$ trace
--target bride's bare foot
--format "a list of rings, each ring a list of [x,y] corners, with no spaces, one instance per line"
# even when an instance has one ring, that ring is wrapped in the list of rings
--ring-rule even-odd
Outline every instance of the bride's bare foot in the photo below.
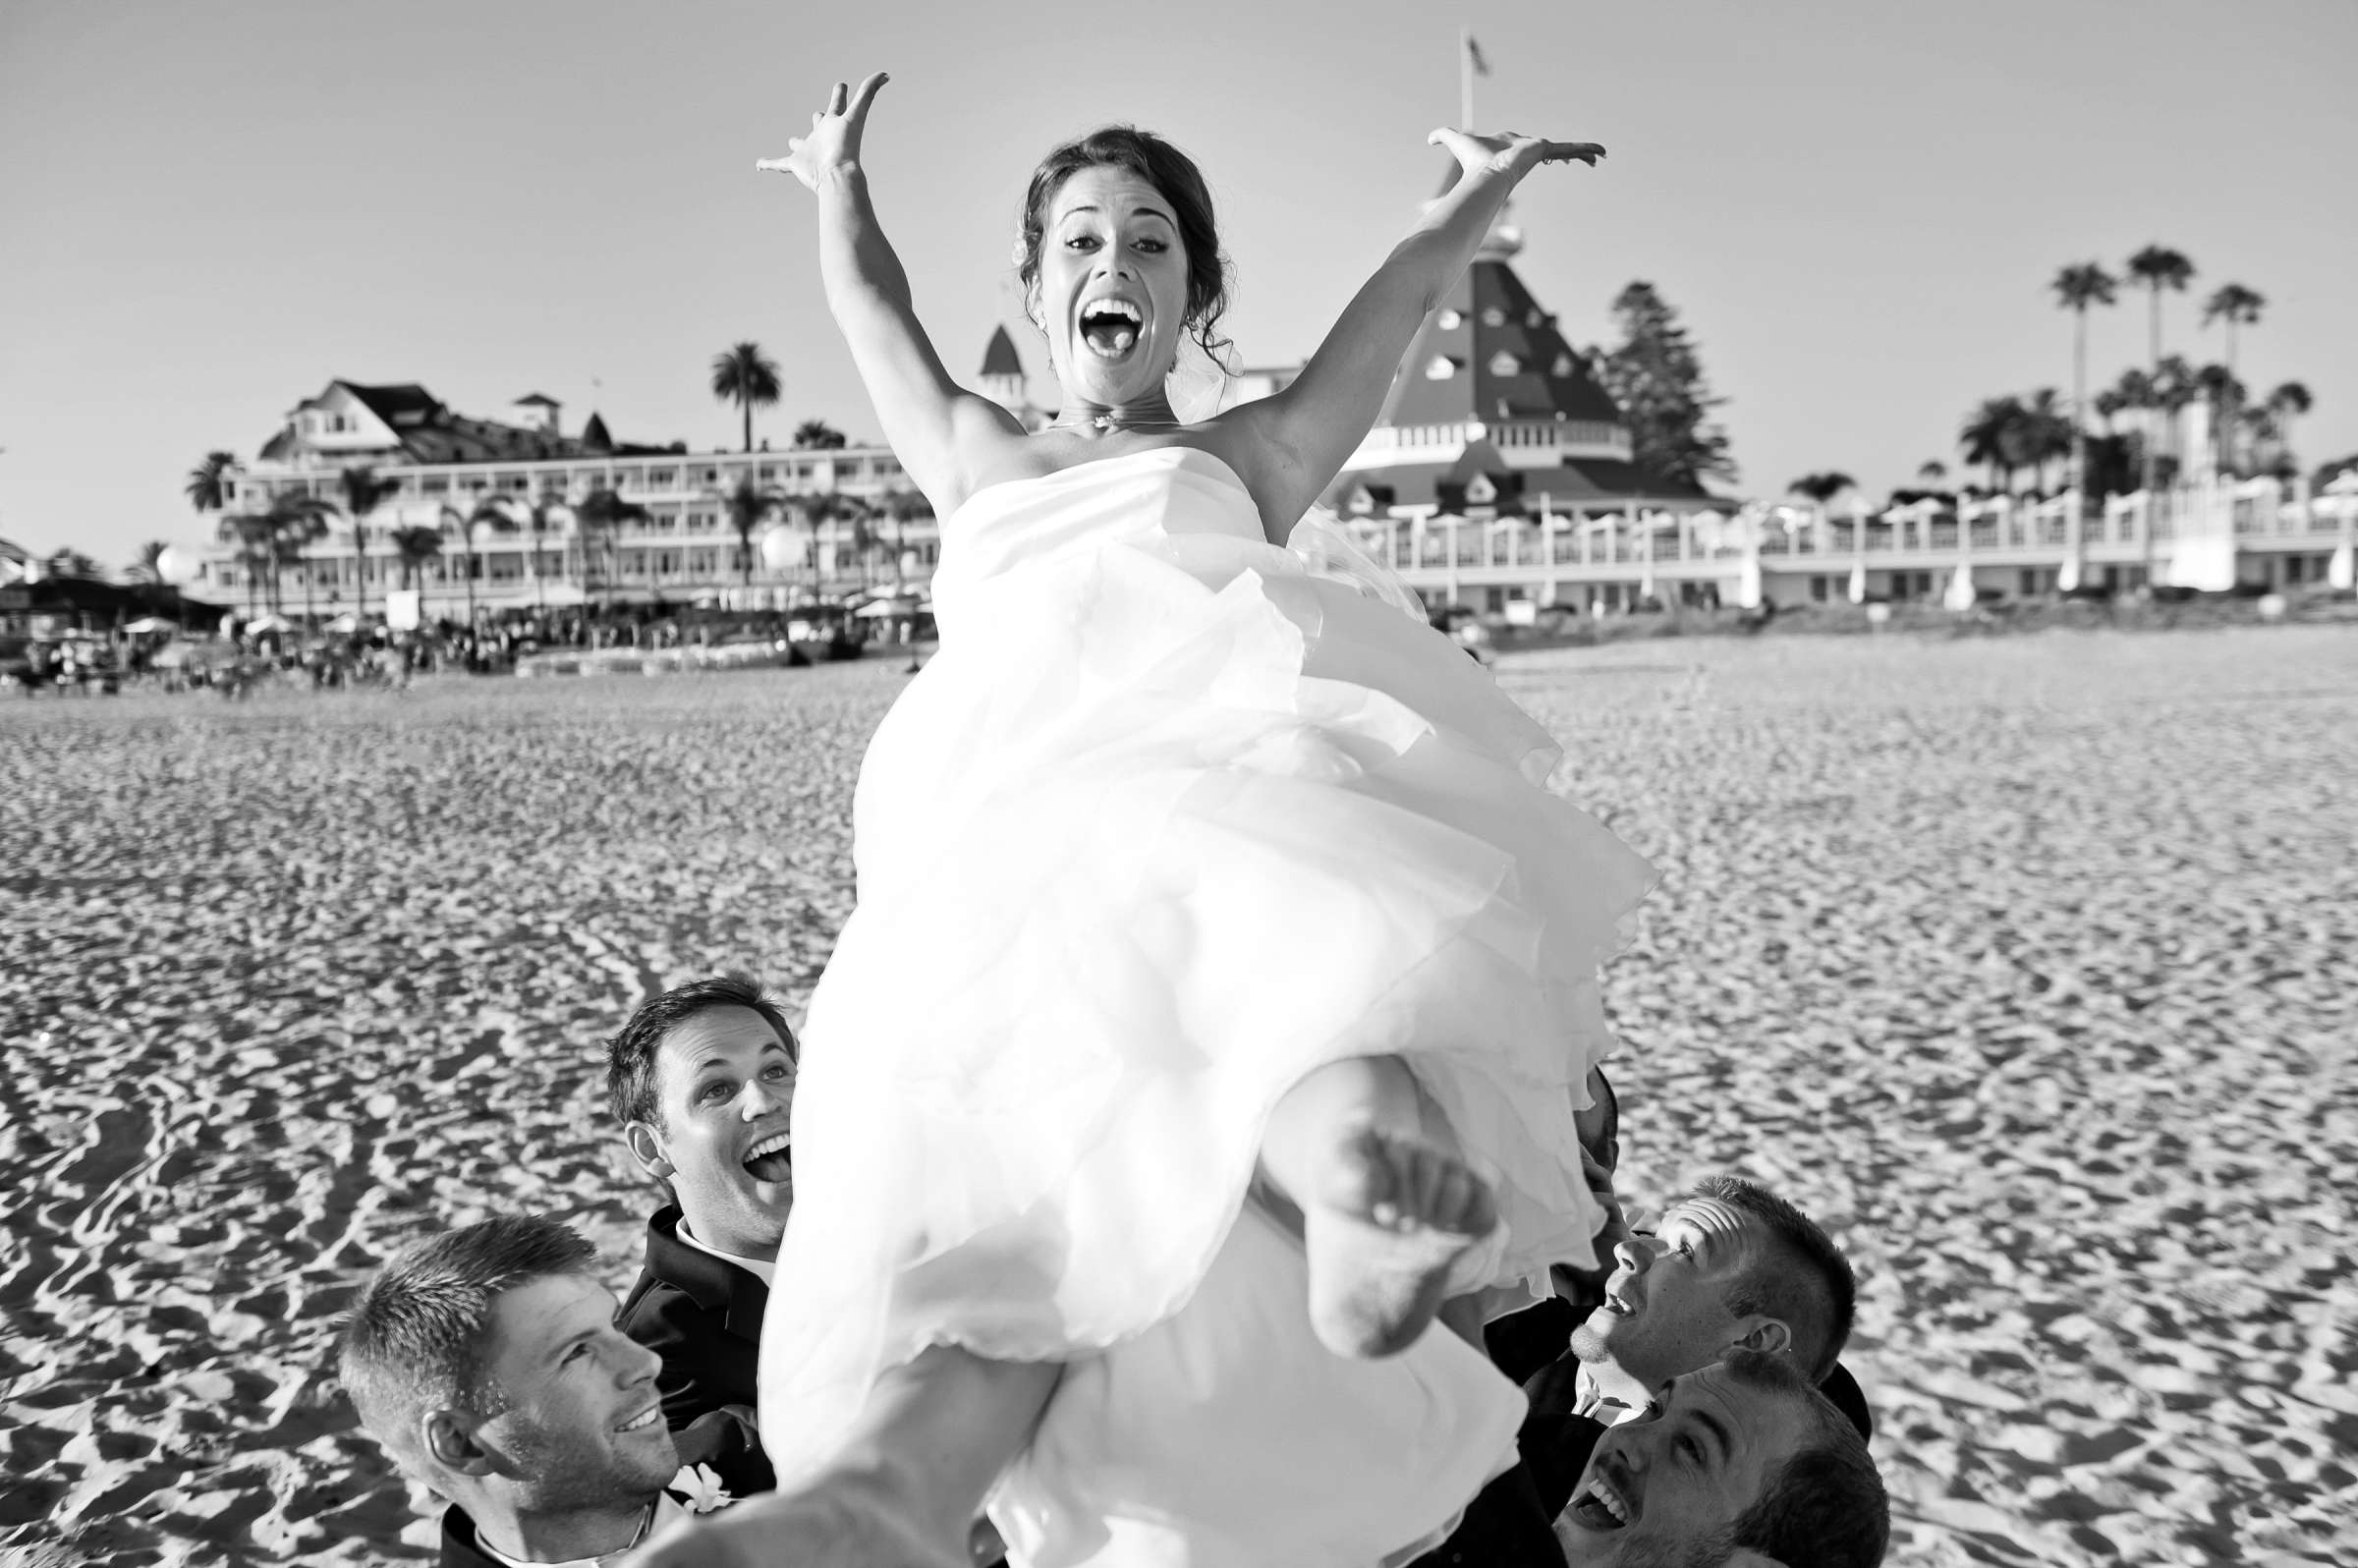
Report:
[[[1320,1340],[1335,1353],[1356,1358],[1385,1357],[1403,1351],[1421,1335],[1440,1308],[1450,1268],[1458,1258],[1488,1235],[1497,1219],[1491,1188],[1460,1158],[1431,1144],[1363,1126],[1343,1136],[1322,1162],[1302,1205],[1312,1322]]]

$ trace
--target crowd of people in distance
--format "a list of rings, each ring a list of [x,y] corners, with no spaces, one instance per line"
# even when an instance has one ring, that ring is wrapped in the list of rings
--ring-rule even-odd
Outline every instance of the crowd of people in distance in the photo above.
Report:
[[[427,1236],[402,1249],[361,1288],[341,1330],[340,1375],[364,1426],[401,1468],[445,1499],[439,1559],[445,1568],[614,1562],[680,1516],[722,1507],[773,1484],[756,1422],[758,1354],[774,1260],[793,1202],[792,1119],[799,1045],[784,1013],[754,980],[726,975],[677,987],[642,1005],[607,1046],[607,1103],[627,1157],[663,1192],[647,1221],[639,1278],[617,1308],[590,1243],[554,1218],[513,1214]],[[1518,1464],[1490,1482],[1420,1566],[1779,1563],[1860,1568],[1881,1561],[1888,1524],[1866,1400],[1840,1360],[1854,1315],[1853,1271],[1824,1231],[1789,1204],[1747,1180],[1715,1175],[1675,1200],[1653,1222],[1610,1221],[1611,1269],[1555,1269],[1556,1299],[1475,1329],[1493,1364],[1527,1391]],[[1581,1130],[1594,1180],[1606,1190],[1621,1149],[1617,1100],[1599,1073]],[[978,1566],[999,1560],[998,1538],[978,1519],[970,1549]],[[781,1540],[779,1562],[803,1560]]]

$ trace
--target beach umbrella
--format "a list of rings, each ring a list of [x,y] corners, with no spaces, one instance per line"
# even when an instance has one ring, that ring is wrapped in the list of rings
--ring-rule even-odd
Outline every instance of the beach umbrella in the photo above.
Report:
[[[200,566],[196,552],[179,545],[169,545],[158,554],[154,565],[156,573],[162,582],[177,587],[185,586],[196,578]]]
[[[758,546],[762,564],[769,570],[779,572],[788,571],[799,565],[803,558],[803,548],[793,530],[783,526],[775,526],[766,531],[760,537]]]
[[[278,614],[266,614],[247,624],[247,631],[251,634],[263,634],[285,632],[293,629],[293,623]]]
[[[2341,498],[2341,541],[2329,560],[2327,581],[2332,591],[2347,592],[2358,587],[2358,467],[2343,472],[2324,487],[2327,493]]]
[[[1745,610],[1759,609],[1763,601],[1763,584],[1761,567],[1757,554],[1746,554],[1739,570],[1735,591],[1736,607]]]
[[[1970,563],[1960,563],[1951,579],[1943,597],[1944,608],[1960,613],[1973,609],[1978,599]]]
[[[140,635],[174,629],[174,623],[155,617],[143,617],[130,623],[121,629],[128,635]]]

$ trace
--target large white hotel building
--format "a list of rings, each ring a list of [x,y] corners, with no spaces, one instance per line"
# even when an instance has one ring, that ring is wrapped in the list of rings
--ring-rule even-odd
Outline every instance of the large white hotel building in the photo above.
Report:
[[[2212,588],[2323,581],[2335,550],[2348,553],[2358,494],[2312,498],[2301,484],[2204,476],[2166,495],[2115,497],[2080,516],[2072,498],[1919,503],[1879,512],[1731,502],[1695,487],[1651,482],[1634,465],[1624,417],[1511,266],[1521,237],[1503,215],[1470,269],[1419,330],[1376,426],[1326,497],[1371,553],[1392,565],[1428,599],[1514,617],[1551,605],[1583,611],[1705,593],[1789,604],[1858,595],[1905,599],[1978,588],[1983,595],[2036,596],[2081,582],[2125,586],[2145,579]],[[569,435],[553,399],[529,395],[508,423],[460,417],[417,385],[367,386],[338,380],[296,409],[254,461],[231,472],[221,533],[192,590],[232,602],[251,596],[253,566],[235,542],[234,514],[260,512],[289,491],[341,504],[340,471],[365,464],[397,488],[356,538],[348,516],[278,570],[281,602],[349,605],[415,579],[428,616],[565,602],[783,604],[799,593],[837,594],[886,581],[923,585],[938,553],[936,523],[886,447],[698,453],[616,443],[595,414]],[[723,498],[745,481],[786,497],[788,548],[757,549],[749,584]],[[1039,420],[1013,342],[1001,327],[987,346],[977,387],[1027,419]],[[645,512],[590,548],[569,506],[603,488]],[[491,496],[520,518],[540,501],[544,532],[468,527],[468,519]],[[395,530],[436,530],[441,553],[404,571]],[[1280,390],[1290,370],[1250,371],[1229,389],[1232,402]]]

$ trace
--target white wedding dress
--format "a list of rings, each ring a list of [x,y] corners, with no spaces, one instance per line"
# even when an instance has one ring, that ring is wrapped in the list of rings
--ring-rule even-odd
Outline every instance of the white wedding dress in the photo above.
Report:
[[[1245,1203],[1268,1110],[1310,1069],[1342,1056],[1402,1055],[1498,1190],[1504,1229],[1487,1284],[1544,1283],[1549,1262],[1587,1262],[1599,1215],[1582,1176],[1573,1122],[1586,1073],[1609,1045],[1596,972],[1652,876],[1642,860],[1546,787],[1558,749],[1452,641],[1355,586],[1300,529],[1292,551],[1267,544],[1255,503],[1227,465],[1202,450],[1168,446],[983,488],[948,520],[933,590],[942,647],[872,737],[855,799],[859,901],[812,1000],[795,1109],[796,1201],[767,1312],[760,1370],[763,1441],[784,1481],[824,1461],[879,1372],[944,1341],[991,1358],[1073,1363],[1034,1444],[992,1502],[1018,1564],[1370,1566],[1431,1538],[1510,1456],[1522,1397],[1466,1344],[1438,1327],[1398,1358],[1355,1362],[1324,1351],[1307,1322],[1299,1244]]]

